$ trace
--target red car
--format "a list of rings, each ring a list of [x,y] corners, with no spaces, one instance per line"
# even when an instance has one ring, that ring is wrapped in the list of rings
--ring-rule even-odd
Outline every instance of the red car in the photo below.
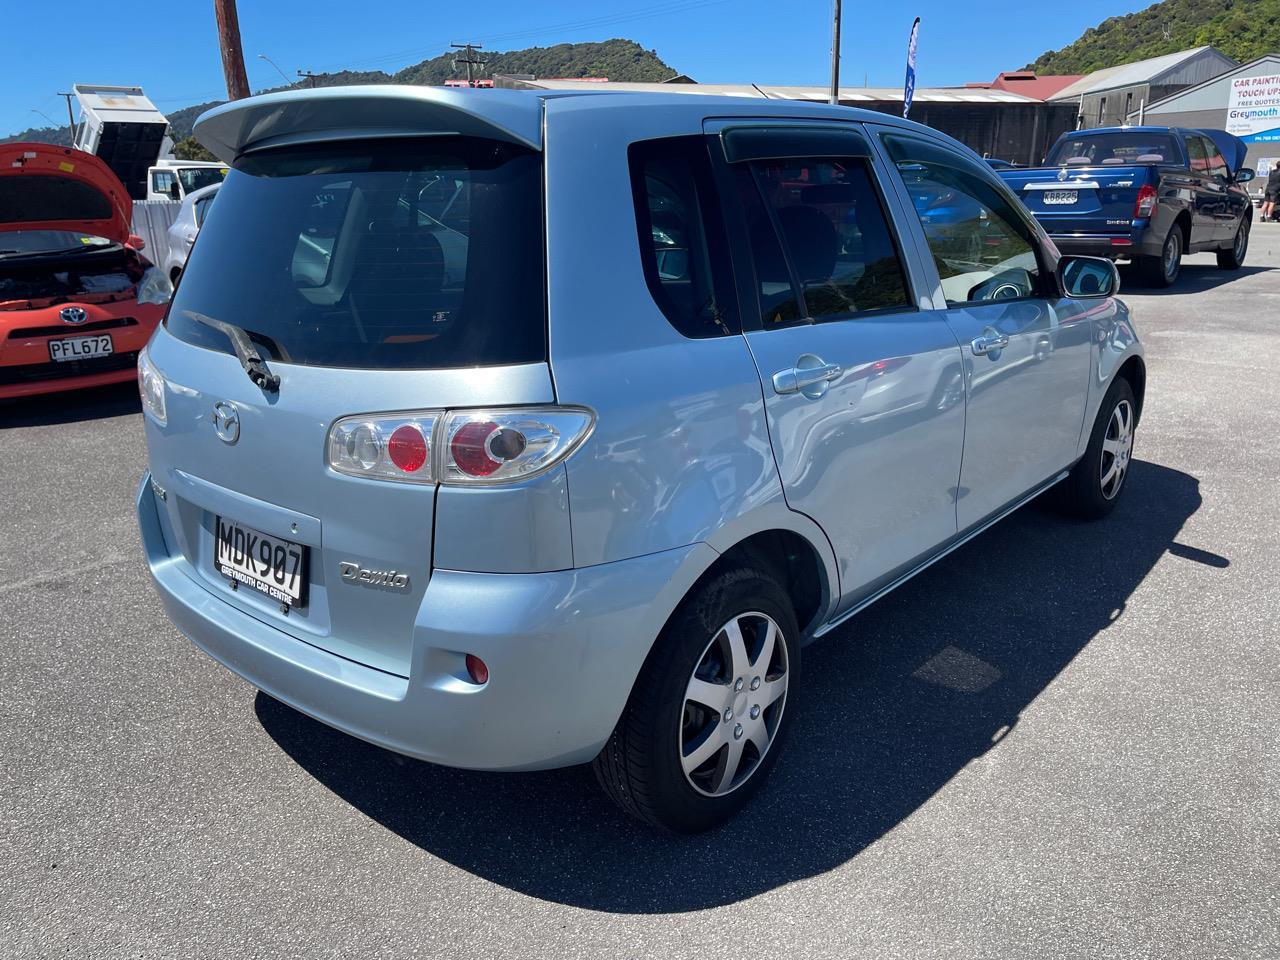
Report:
[[[121,182],[99,158],[83,152],[46,144],[0,144],[0,399],[128,381],[135,377],[136,359],[162,317],[172,289],[168,279],[137,251],[142,241],[130,235],[132,202]]]

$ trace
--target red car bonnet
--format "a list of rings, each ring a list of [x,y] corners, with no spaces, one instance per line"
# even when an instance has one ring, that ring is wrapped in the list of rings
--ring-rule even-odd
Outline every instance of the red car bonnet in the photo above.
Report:
[[[122,244],[128,243],[131,225],[132,201],[122,183],[100,158],[71,148],[38,143],[9,143],[0,145],[0,232],[19,230],[69,231],[98,236]]]

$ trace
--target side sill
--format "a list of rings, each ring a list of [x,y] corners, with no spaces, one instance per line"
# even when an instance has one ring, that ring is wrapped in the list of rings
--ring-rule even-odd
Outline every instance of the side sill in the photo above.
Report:
[[[827,623],[814,632],[811,639],[815,640],[825,635],[934,564],[981,534],[1066,478],[1071,470],[1065,469],[1052,478],[1040,485],[1005,509],[977,526],[872,595]]]

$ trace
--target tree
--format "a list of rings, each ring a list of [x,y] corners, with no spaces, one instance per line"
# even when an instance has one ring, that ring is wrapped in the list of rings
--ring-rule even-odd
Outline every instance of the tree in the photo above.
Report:
[[[191,161],[215,161],[217,158],[205,148],[191,135],[173,144],[173,152],[175,159]]]

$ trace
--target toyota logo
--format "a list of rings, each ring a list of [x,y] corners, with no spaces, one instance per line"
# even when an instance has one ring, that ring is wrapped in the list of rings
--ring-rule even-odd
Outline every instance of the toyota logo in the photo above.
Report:
[[[87,319],[87,312],[83,307],[75,306],[69,306],[61,309],[59,315],[62,321],[69,324],[79,324],[84,323]]]
[[[212,418],[215,430],[220,439],[229,444],[236,442],[239,436],[240,428],[240,423],[237,409],[233,403],[225,401],[219,401],[214,407]]]

